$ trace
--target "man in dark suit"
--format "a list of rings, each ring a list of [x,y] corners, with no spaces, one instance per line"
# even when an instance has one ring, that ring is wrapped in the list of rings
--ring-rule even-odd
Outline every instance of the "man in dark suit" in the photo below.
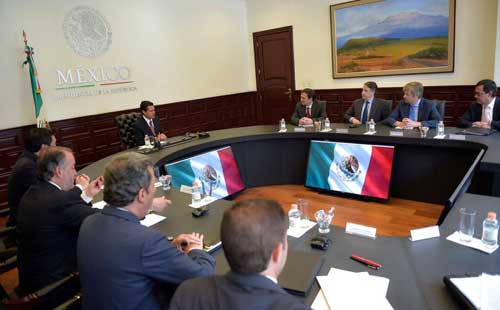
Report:
[[[82,225],[78,241],[78,262],[83,292],[83,309],[159,309],[166,306],[177,285],[186,279],[214,274],[215,259],[203,251],[203,235],[194,233],[179,236],[171,242],[157,230],[141,225],[140,220],[152,209],[160,212],[170,202],[163,197],[155,198],[155,179],[152,163],[144,156],[133,152],[116,158],[106,166],[104,174],[104,199],[108,204],[101,213],[95,214],[87,218]]]
[[[477,101],[472,103],[464,114],[460,119],[458,125],[460,127],[474,127],[491,128],[500,130],[500,99],[496,97],[497,90],[497,86],[495,82],[489,79],[485,79],[478,82],[475,87],[474,97]]]
[[[390,108],[386,101],[375,98],[375,94],[378,87],[376,83],[372,81],[367,81],[363,86],[361,96],[362,94],[362,99],[358,99],[353,102],[351,106],[346,112],[344,116],[345,121],[352,124],[357,125],[365,124],[368,121],[372,119],[377,123],[386,119],[390,112]]]
[[[441,119],[441,116],[437,110],[435,102],[423,98],[424,86],[419,82],[410,82],[403,87],[404,94],[403,99],[385,121],[387,125],[402,128],[412,128],[424,126],[424,127],[435,128]]]
[[[290,295],[277,284],[277,279],[285,265],[287,254],[287,237],[288,219],[280,206],[276,201],[259,199],[238,202],[225,212],[221,224],[222,248],[232,270],[224,275],[207,277],[189,280],[180,285],[173,298],[170,306],[172,310],[179,309],[185,310],[198,309],[310,309],[297,299]]]
[[[19,213],[17,229],[17,234],[19,243],[18,254],[18,265],[20,288],[23,294],[32,293],[54,282],[63,278],[72,272],[76,271],[76,245],[79,228],[84,218],[96,212],[89,204],[93,196],[99,192],[102,184],[100,177],[90,183],[87,176],[78,179],[80,188],[74,188],[76,172],[74,155],[70,149],[61,147],[47,147],[40,155],[38,162],[38,170],[40,182],[30,187],[23,197],[19,205]]]
[[[291,118],[291,123],[295,125],[313,125],[313,122],[320,121],[326,117],[326,107],[324,102],[320,102],[315,99],[315,91],[309,88],[304,88],[301,93],[300,100],[296,105],[295,110]]]
[[[141,101],[140,108],[142,113],[142,117],[139,117],[134,124],[134,137],[136,146],[140,146],[145,144],[144,138],[147,134],[150,137],[154,137],[158,140],[163,141],[167,139],[166,135],[163,132],[159,119],[155,115],[155,108],[153,103],[149,101]]]
[[[18,207],[20,200],[29,187],[37,182],[36,163],[40,151],[49,146],[56,146],[56,138],[50,130],[46,128],[34,128],[29,131],[25,141],[25,149],[18,159],[9,176],[8,183],[8,202],[10,211],[7,226],[17,226]]]

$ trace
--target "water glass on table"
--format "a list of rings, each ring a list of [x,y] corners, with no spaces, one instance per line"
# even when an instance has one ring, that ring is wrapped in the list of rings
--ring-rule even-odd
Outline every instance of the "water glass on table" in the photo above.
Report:
[[[461,208],[459,209],[460,217],[459,232],[460,236],[460,240],[467,242],[471,241],[473,237],[475,228],[475,221],[476,211],[470,208]]]
[[[301,227],[305,228],[308,226],[309,220],[309,202],[306,200],[302,199],[298,199],[297,204],[298,208],[301,212]]]
[[[326,211],[322,209],[315,212],[315,218],[317,222],[318,226],[318,230],[320,234],[325,234],[329,233],[330,229],[329,228],[331,222],[334,216],[334,208],[332,207],[327,213]]]
[[[165,191],[170,189],[171,177],[172,179],[171,175],[162,175],[161,177],[160,175],[159,181],[161,182],[163,190],[165,190]]]

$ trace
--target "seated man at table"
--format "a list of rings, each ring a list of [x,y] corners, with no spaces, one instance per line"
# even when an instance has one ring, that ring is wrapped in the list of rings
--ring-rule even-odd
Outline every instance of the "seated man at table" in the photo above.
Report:
[[[361,94],[363,99],[356,99],[351,106],[346,112],[344,116],[345,121],[354,125],[361,125],[372,119],[377,123],[386,119],[390,112],[389,105],[384,101],[374,97],[377,89],[377,85],[374,81],[369,81],[364,83]]]
[[[87,176],[76,176],[75,159],[71,150],[63,147],[52,146],[44,149],[38,159],[38,174],[40,181],[30,187],[26,192],[20,202],[17,229],[17,233],[19,245],[18,252],[18,267],[20,287],[23,296],[36,291],[65,277],[76,270],[76,245],[80,226],[85,218],[99,210],[91,208],[89,203],[100,190],[102,182],[100,177],[90,183]],[[73,185],[76,180],[77,186]]]
[[[326,107],[324,102],[320,102],[315,99],[315,91],[309,88],[306,88],[302,90],[300,97],[300,101],[296,105],[295,110],[291,118],[291,123],[295,125],[313,125],[313,122],[320,121],[326,117]]]
[[[476,85],[474,95],[476,102],[471,103],[468,109],[460,119],[458,125],[460,127],[474,127],[491,128],[500,130],[500,99],[496,97],[497,87],[496,83],[488,79],[479,81]]]
[[[277,284],[277,279],[285,265],[287,254],[287,236],[288,222],[287,217],[278,203],[271,200],[256,199],[237,202],[229,209],[225,211],[221,225],[222,246],[231,270],[224,275],[207,277],[189,280],[180,285],[172,300],[171,309],[306,309],[310,309],[294,297],[290,295]]]
[[[18,159],[8,179],[8,203],[10,211],[8,220],[5,226],[17,226],[18,207],[20,200],[29,187],[37,182],[36,162],[40,151],[41,151],[47,147],[56,145],[56,139],[51,130],[44,128],[34,128],[29,131],[24,143],[25,145],[25,149]]]
[[[78,263],[83,293],[83,309],[159,309],[164,306],[168,306],[168,302],[176,287],[186,279],[214,274],[215,259],[203,251],[203,235],[195,233],[179,236],[170,243],[158,230],[141,225],[140,220],[144,218],[150,210],[161,211],[171,202],[162,197],[155,198],[155,178],[151,161],[145,156],[134,153],[128,153],[117,157],[106,166],[104,174],[104,193],[103,200],[109,204],[99,213],[91,216],[82,223],[78,240]]]
[[[142,101],[140,105],[142,116],[137,119],[134,125],[134,133],[135,145],[138,146],[144,145],[145,143],[144,139],[147,134],[150,137],[156,137],[158,140],[163,141],[167,139],[166,135],[163,132],[159,119],[155,115],[155,108],[153,103],[149,101]]]
[[[386,124],[394,127],[403,128],[411,128],[425,126],[423,127],[435,128],[441,119],[441,116],[437,110],[436,105],[433,101],[422,98],[424,89],[423,85],[419,82],[410,82],[404,86],[403,90],[404,94],[403,99],[385,121]]]

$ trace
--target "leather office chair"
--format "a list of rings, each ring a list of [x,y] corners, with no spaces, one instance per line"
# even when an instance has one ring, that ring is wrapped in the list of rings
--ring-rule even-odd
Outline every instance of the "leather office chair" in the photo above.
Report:
[[[432,100],[436,103],[436,107],[438,111],[441,116],[441,120],[444,120],[445,116],[445,105],[446,101],[444,100]]]
[[[119,130],[119,134],[123,149],[135,147],[134,136],[134,132],[133,128],[135,121],[142,115],[137,112],[131,112],[133,113],[122,114],[115,117],[114,121]]]

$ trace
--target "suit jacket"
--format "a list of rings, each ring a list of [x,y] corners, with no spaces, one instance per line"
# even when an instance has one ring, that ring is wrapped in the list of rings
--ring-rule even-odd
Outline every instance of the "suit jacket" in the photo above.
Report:
[[[472,102],[464,114],[459,120],[458,127],[471,127],[473,122],[481,121],[482,115],[482,105],[478,103]],[[491,123],[491,128],[494,129],[500,130],[500,98],[497,97],[494,104]]]
[[[376,98],[374,98],[371,104],[370,112],[367,120],[374,119],[375,122],[380,122],[384,120],[389,116],[390,112],[390,108],[386,101]],[[353,117],[361,121],[361,116],[363,109],[363,105],[366,100],[360,99],[356,99],[345,113],[344,118],[345,122],[349,123],[350,118]]]
[[[319,121],[326,117],[326,107],[325,102],[321,102],[316,100],[314,100],[311,107],[311,118],[315,121]],[[295,110],[291,118],[291,123],[295,125],[298,125],[301,118],[306,116],[306,106],[302,105],[300,101],[296,105]]]
[[[37,177],[36,166],[37,156],[33,153],[25,150],[18,159],[8,179],[8,203],[10,211],[9,218],[6,226],[17,226],[18,206],[22,197],[29,187],[37,182]]]
[[[152,136],[156,136],[160,133],[163,133],[163,128],[162,130],[161,125],[158,117],[153,118],[153,122],[156,134],[153,134],[153,133],[150,128],[148,123],[147,123],[142,115],[135,121],[134,126],[134,138],[136,146],[140,146],[145,144],[144,139],[145,135]]]
[[[83,309],[159,309],[163,304],[167,304],[177,285],[190,278],[213,275],[215,267],[215,258],[201,250],[193,250],[186,255],[173,246],[161,233],[151,228],[141,225],[138,218],[130,212],[112,207],[106,206],[102,212],[88,217],[82,225],[78,241],[78,262],[84,298]]]
[[[423,126],[431,128],[435,128],[440,120],[441,120],[441,116],[437,110],[436,105],[433,101],[422,98],[419,105],[417,121],[421,122]],[[410,109],[410,105],[403,100],[399,104],[389,116],[386,120],[385,123],[391,126],[397,121],[401,121],[405,118],[409,118]]]
[[[214,276],[195,279],[187,281],[180,285],[175,294],[170,305],[171,310],[207,309],[205,310],[230,309],[234,310],[243,309],[309,309],[311,308],[303,304],[299,300],[288,293],[271,280],[264,276],[259,274],[251,275],[244,275],[233,272],[229,272],[222,276]]]
[[[23,197],[19,205],[19,211],[17,233],[19,245],[18,250],[18,263],[20,287],[23,293],[31,293],[66,276],[70,273],[76,271],[76,243],[80,226],[84,218],[100,210],[93,209],[81,199],[81,189],[76,187],[69,191],[64,191],[45,181],[40,181],[35,185],[31,186]]]

